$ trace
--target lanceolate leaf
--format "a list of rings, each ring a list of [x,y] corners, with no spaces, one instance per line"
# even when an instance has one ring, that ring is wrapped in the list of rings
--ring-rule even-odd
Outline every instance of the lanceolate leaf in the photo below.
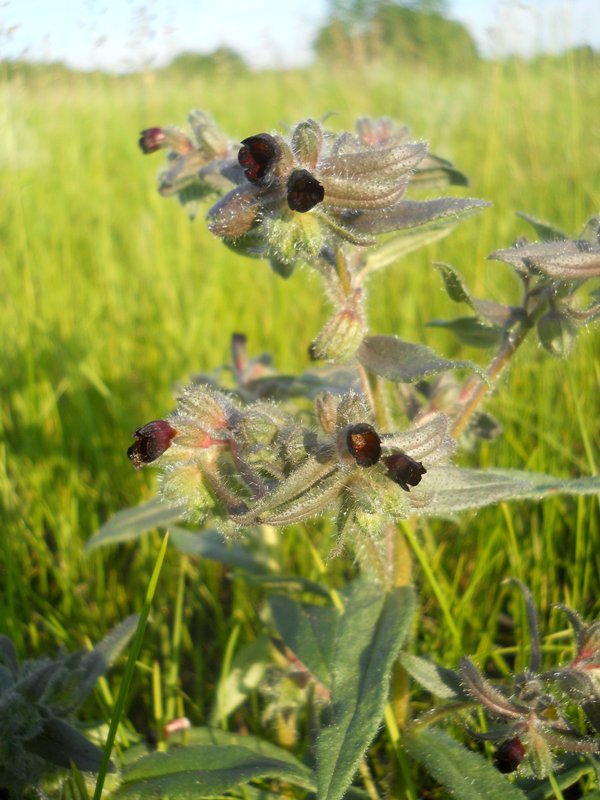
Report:
[[[138,798],[142,799],[172,797],[181,800],[219,796],[235,787],[253,780],[273,778],[314,790],[312,772],[299,761],[292,762],[287,752],[281,759],[259,754],[241,745],[230,745],[226,746],[203,744],[194,746],[175,748],[166,753],[155,752],[134,763],[124,774],[123,783],[114,796],[118,798]]]
[[[394,336],[372,335],[364,339],[356,354],[359,361],[366,369],[376,374],[396,382],[407,383],[415,382],[434,374],[451,369],[462,368],[472,369],[483,377],[483,372],[477,365],[470,361],[464,360],[450,360],[438,355],[432,350],[424,345],[404,341]]]
[[[524,212],[517,211],[516,214],[530,224],[534,229],[539,238],[543,241],[562,241],[568,239],[569,237],[551,224],[538,219]]]
[[[400,656],[400,661],[408,673],[422,686],[437,697],[444,699],[461,700],[470,699],[463,689],[459,676],[454,670],[442,667],[426,659],[404,651]]]
[[[97,771],[102,761],[103,751],[84,737],[80,732],[61,719],[51,717],[44,722],[42,730],[36,736],[25,743],[26,749],[30,752],[57,766],[68,767],[72,761],[80,771]],[[109,771],[114,771],[114,767],[110,764]]]
[[[538,499],[559,494],[572,494],[579,495],[600,493],[600,475],[576,479],[565,479],[537,473],[513,470],[487,470],[463,469],[452,466],[431,466],[419,487],[428,497],[423,506],[414,509],[414,513],[421,516],[443,516],[466,510],[479,508],[503,501],[527,499]]]
[[[409,628],[414,610],[414,594],[411,588],[405,586],[385,593],[380,585],[359,581],[354,584],[343,613],[333,645],[330,719],[321,732],[317,745],[317,779],[319,800],[336,800],[343,797],[358,767],[360,760],[377,731],[382,719],[387,698],[392,667]]]
[[[256,554],[242,544],[234,542],[228,542],[219,531],[210,529],[193,532],[172,525],[170,531],[171,543],[182,553],[215,561],[229,567],[237,567],[258,574],[269,573],[271,569],[267,559]]]
[[[415,732],[406,733],[401,742],[411,756],[422,765],[424,769],[449,791],[451,795],[460,800],[525,800],[526,795],[514,786],[500,773],[482,757],[468,750],[441,731],[431,728]]]
[[[449,297],[455,302],[464,302],[473,307],[473,301],[469,291],[461,275],[455,268],[448,264],[440,262],[433,264],[438,270],[443,278],[446,291]]]
[[[166,504],[159,498],[153,498],[152,500],[119,512],[109,519],[86,544],[86,551],[88,552],[102,546],[135,540],[144,534],[156,528],[166,528],[173,522],[181,520],[184,512],[183,507],[175,508]]]
[[[330,662],[339,616],[333,606],[319,606],[312,604],[301,604],[283,595],[269,597],[269,604],[275,625],[279,634],[284,642],[308,670],[316,676],[320,682],[328,687],[330,683]]]
[[[503,335],[502,329],[482,323],[477,317],[462,317],[450,320],[432,320],[426,324],[430,327],[441,327],[451,331],[461,342],[467,345],[478,348],[486,348],[497,347],[501,342]]]

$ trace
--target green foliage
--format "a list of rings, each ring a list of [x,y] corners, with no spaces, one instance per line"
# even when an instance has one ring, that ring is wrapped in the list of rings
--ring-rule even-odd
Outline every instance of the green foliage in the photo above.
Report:
[[[46,776],[60,768],[69,768],[72,763],[81,771],[98,771],[102,760],[102,751],[71,724],[72,718],[97,681],[105,672],[132,636],[137,620],[135,615],[125,620],[91,651],[66,654],[54,659],[45,658],[18,663],[15,647],[8,637],[0,635],[0,654],[5,666],[0,666],[0,786],[13,798],[20,798],[27,786],[36,786]]]

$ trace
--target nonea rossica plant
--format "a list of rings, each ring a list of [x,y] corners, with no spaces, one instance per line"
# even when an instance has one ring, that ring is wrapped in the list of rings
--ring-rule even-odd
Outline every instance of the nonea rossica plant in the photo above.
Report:
[[[298,377],[278,372],[268,357],[249,358],[243,333],[233,335],[231,365],[196,379],[181,391],[173,413],[139,426],[127,454],[135,468],[158,467],[161,500],[116,516],[90,541],[93,548],[175,521],[187,521],[187,529],[176,527],[171,541],[182,550],[262,574],[270,572],[244,545],[272,529],[324,517],[332,522],[332,554],[352,554],[360,575],[341,590],[300,579],[267,596],[265,617],[275,634],[279,677],[248,682],[270,699],[265,714],[291,727],[308,717],[308,745],[295,753],[261,739],[200,727],[187,732],[184,746],[146,755],[125,770],[116,796],[213,797],[257,781],[267,795],[302,797],[420,796],[418,763],[429,785],[442,784],[455,798],[544,797],[558,779],[563,787],[594,773],[593,755],[599,752],[596,623],[586,627],[572,611],[579,651],[570,666],[543,671],[533,601],[524,586],[532,643],[531,665],[506,689],[495,685],[465,657],[456,673],[408,651],[406,644],[416,606],[408,546],[420,517],[444,517],[499,502],[559,493],[598,494],[599,478],[561,479],[525,471],[466,469],[453,463],[458,449],[500,434],[501,426],[482,406],[518,348],[531,332],[553,356],[566,356],[579,329],[600,315],[600,224],[593,218],[576,240],[528,216],[540,242],[521,241],[490,256],[514,269],[521,289],[519,302],[508,304],[474,297],[453,265],[437,264],[448,297],[471,308],[470,316],[431,323],[449,329],[464,342],[492,351],[487,366],[446,358],[423,345],[369,332],[366,313],[369,278],[425,244],[444,237],[460,220],[485,208],[486,201],[468,198],[418,199],[419,190],[467,183],[464,175],[388,119],[359,118],[353,132],[335,133],[310,118],[282,133],[258,131],[233,142],[203,111],[190,113],[190,135],[174,128],[151,127],[140,134],[143,153],[167,150],[167,167],[159,174],[159,193],[177,196],[193,219],[204,202],[209,230],[235,252],[267,261],[276,274],[288,279],[299,265],[317,271],[332,314],[309,343],[314,366]],[[472,739],[498,741],[493,759],[468,749],[434,726],[451,715],[464,722]],[[448,702],[411,721],[409,676]],[[246,697],[238,686],[220,686],[212,721],[222,724]],[[364,756],[384,723],[383,765],[372,773]],[[550,691],[558,687],[570,701],[565,704]],[[476,703],[483,709],[477,723],[471,717]]]

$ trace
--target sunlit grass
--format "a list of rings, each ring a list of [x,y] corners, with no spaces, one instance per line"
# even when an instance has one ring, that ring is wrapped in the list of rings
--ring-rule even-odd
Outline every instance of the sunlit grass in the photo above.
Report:
[[[389,115],[410,125],[416,138],[428,138],[433,151],[452,160],[471,177],[470,195],[492,200],[494,207],[466,222],[448,238],[373,278],[370,303],[372,330],[419,340],[456,355],[460,349],[439,331],[422,327],[428,319],[455,313],[430,262],[444,260],[462,270],[476,293],[501,298],[516,288],[507,270],[484,256],[530,231],[513,213],[520,208],[575,234],[600,207],[600,139],[597,125],[600,79],[566,60],[537,64],[485,64],[466,76],[384,67],[220,76],[211,80],[196,75],[177,81],[167,74],[108,79],[98,76],[4,82],[0,89],[5,137],[0,162],[2,205],[0,258],[2,313],[0,498],[2,506],[0,625],[27,655],[98,639],[112,624],[140,607],[159,541],[155,536],[108,553],[83,554],[82,543],[117,509],[137,503],[153,491],[153,474],[134,473],[125,456],[132,429],[171,410],[174,387],[194,372],[209,371],[227,360],[231,332],[246,332],[251,353],[271,350],[279,367],[296,372],[308,366],[307,348],[325,315],[313,274],[303,269],[286,282],[273,275],[265,263],[238,258],[211,236],[200,218],[191,224],[176,201],[159,199],[154,184],[162,156],[142,157],[137,147],[138,130],[156,124],[183,124],[191,107],[207,109],[237,138],[334,111],[329,124],[341,130],[361,114]],[[539,505],[528,503],[490,509],[454,522],[434,522],[423,527],[422,546],[453,613],[462,648],[444,626],[435,597],[422,574],[417,572],[423,613],[422,650],[451,665],[465,651],[487,657],[498,640],[497,619],[502,610],[518,614],[518,603],[500,583],[509,574],[527,581],[543,609],[560,600],[572,603],[587,615],[599,612],[600,536],[597,499],[558,499]],[[591,473],[598,465],[600,394],[599,335],[584,331],[569,362],[553,362],[532,343],[525,346],[489,406],[506,427],[503,439],[461,457],[463,461],[576,476]],[[170,629],[181,559],[171,552],[159,585],[157,611],[142,656],[149,666],[158,658],[166,674],[176,658],[188,714],[201,722],[209,707],[233,616],[241,624],[241,639],[256,635],[260,591],[223,580],[222,569],[206,563],[187,567],[180,653],[173,655]],[[281,533],[277,554],[285,571],[319,578],[301,533]],[[141,730],[152,724],[150,671],[137,679],[145,704],[130,713]],[[310,527],[324,555],[331,545],[326,524]],[[343,558],[329,562],[333,573],[353,569]],[[260,717],[248,714],[251,729],[260,728]]]

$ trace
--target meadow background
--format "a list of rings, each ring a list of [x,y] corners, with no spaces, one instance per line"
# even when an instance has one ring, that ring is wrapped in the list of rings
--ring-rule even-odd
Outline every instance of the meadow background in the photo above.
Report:
[[[12,637],[22,658],[90,645],[141,605],[160,539],[158,532],[134,543],[86,554],[83,545],[113,513],[154,495],[155,474],[134,471],[125,454],[135,428],[172,410],[177,384],[228,361],[231,332],[246,332],[250,354],[270,351],[280,369],[298,373],[309,366],[307,348],[326,316],[314,274],[302,269],[287,282],[272,274],[267,264],[235,256],[207,231],[201,215],[191,223],[177,201],[158,197],[155,178],[163,156],[143,157],[136,145],[141,128],[184,123],[190,108],[208,110],[235,139],[331,112],[331,128],[349,129],[358,115],[387,115],[410,126],[416,138],[427,138],[434,153],[450,159],[472,179],[468,190],[450,189],[449,193],[485,198],[495,205],[459,226],[449,237],[411,256],[371,280],[370,329],[426,343],[446,354],[484,361],[484,353],[460,346],[442,331],[423,327],[426,320],[460,313],[447,298],[431,262],[442,260],[459,267],[478,296],[516,297],[517,285],[507,268],[484,257],[532,231],[514,213],[522,209],[575,235],[600,208],[600,60],[591,53],[574,51],[560,56],[476,62],[464,68],[372,57],[332,60],[296,70],[254,71],[227,63],[211,70],[177,69],[146,70],[123,76],[75,72],[51,66],[0,65],[0,279],[2,360],[0,364],[0,632]],[[540,608],[547,650],[567,658],[573,643],[563,618],[549,606],[566,601],[590,619],[600,616],[600,517],[597,497],[502,505],[452,521],[424,523],[415,573],[422,608],[415,640],[418,651],[452,667],[465,652],[501,671],[527,654],[511,646],[523,623],[520,600],[501,581],[511,575],[528,583]],[[214,563],[191,559],[169,550],[129,704],[128,723],[144,736],[155,737],[168,717],[183,711],[197,724],[206,723],[218,684],[225,676],[224,653],[259,635],[261,591]],[[524,347],[488,405],[505,426],[502,438],[458,457],[461,464],[520,468],[572,477],[597,473],[600,438],[600,335],[583,331],[569,360],[553,360],[532,341]],[[301,527],[278,532],[269,549],[284,573],[320,577]],[[277,738],[277,731],[261,715],[258,694],[232,718],[230,726]],[[89,719],[109,719],[119,668],[86,707]],[[329,524],[322,520],[308,526],[308,535],[324,558],[332,545]],[[330,583],[341,585],[354,568],[348,556],[327,562]],[[427,562],[455,623],[451,630],[418,558]]]

